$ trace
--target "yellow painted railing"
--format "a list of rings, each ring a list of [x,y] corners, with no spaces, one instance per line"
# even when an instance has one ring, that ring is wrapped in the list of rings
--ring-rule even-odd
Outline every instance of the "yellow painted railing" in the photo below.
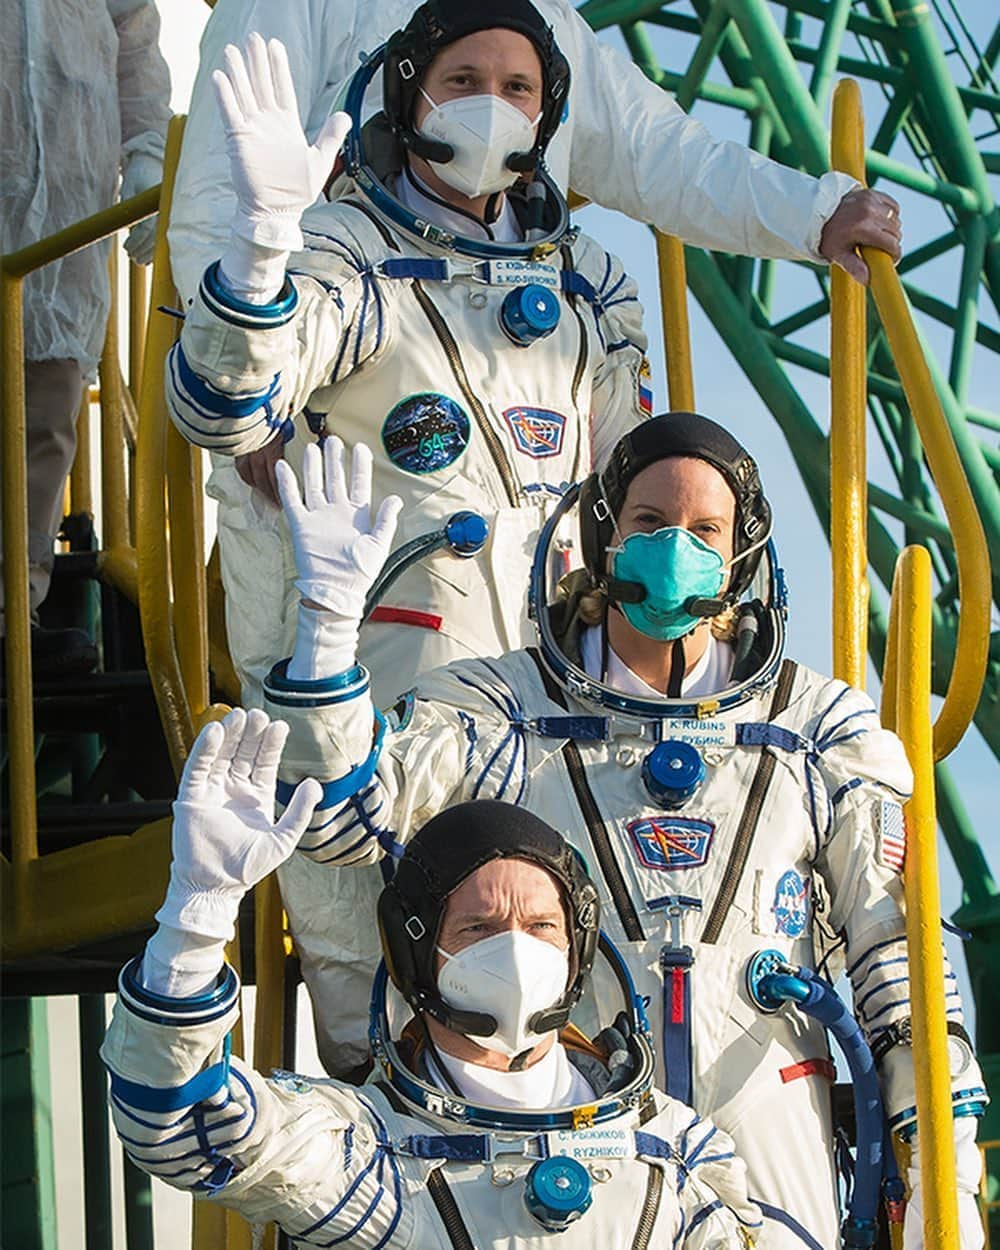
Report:
[[[958,573],[960,608],[955,655],[947,691],[934,726],[934,759],[941,760],[955,748],[973,718],[982,688],[988,656],[991,602],[990,567],[986,538],[960,458],[932,382],[904,292],[889,255],[867,246],[862,252],[871,274],[871,289],[921,442],[954,538]],[[855,81],[845,78],[835,89],[833,108],[833,147],[842,168],[860,181],[864,182],[864,142],[860,91]],[[846,629],[857,617],[857,604],[844,607],[840,620]],[[857,639],[844,649],[842,659],[857,653]],[[839,557],[834,543],[834,560]]]
[[[662,323],[667,373],[669,404],[670,411],[695,411],[695,405],[686,281],[686,272],[683,245],[679,239],[656,231],[656,238]]]
[[[892,654],[892,684],[883,685],[883,718],[893,720],[914,771],[914,792],[905,809],[907,840],[905,889],[913,1019],[920,1021],[919,1037],[914,1039],[913,1052],[925,1245],[940,1250],[958,1250],[958,1206],[947,1032],[935,807],[933,734],[930,711],[931,685],[931,622],[932,596],[930,555],[924,547],[910,546],[901,553],[894,578],[892,628],[887,644]]]
[[[831,314],[830,337],[831,416],[830,439],[831,497],[830,540],[832,558],[833,654],[833,675],[857,688],[864,689],[867,663],[869,587],[867,574],[866,353],[866,300],[864,288],[837,265],[831,269]],[[846,172],[864,168],[863,135],[859,126],[839,125],[834,121],[831,144],[832,168]]]

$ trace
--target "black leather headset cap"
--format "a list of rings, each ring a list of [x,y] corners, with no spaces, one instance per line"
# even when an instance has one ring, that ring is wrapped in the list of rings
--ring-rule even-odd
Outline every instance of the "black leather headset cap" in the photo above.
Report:
[[[471,33],[498,28],[514,30],[528,38],[537,49],[543,68],[543,101],[533,149],[509,157],[508,167],[521,173],[536,168],[563,116],[570,85],[570,66],[555,42],[552,30],[529,0],[427,0],[413,14],[405,27],[391,35],[387,42],[383,70],[383,103],[388,123],[401,144],[419,156],[445,164],[455,154],[450,146],[422,135],[413,128],[413,106],[424,72],[441,49]]]
[[[436,983],[435,955],[440,927],[448,896],[476,869],[497,858],[520,858],[535,863],[552,874],[561,887],[570,939],[570,973],[566,993],[531,1025],[539,1033],[563,1027],[578,1000],[596,953],[600,914],[597,890],[586,873],[579,856],[556,830],[524,808],[494,800],[479,800],[458,804],[431,818],[409,842],[390,883],[383,890],[378,901],[378,920],[384,956],[390,978],[414,1010],[425,1011],[460,1033],[488,1036],[497,1026],[493,1017],[453,1009],[440,998]]]

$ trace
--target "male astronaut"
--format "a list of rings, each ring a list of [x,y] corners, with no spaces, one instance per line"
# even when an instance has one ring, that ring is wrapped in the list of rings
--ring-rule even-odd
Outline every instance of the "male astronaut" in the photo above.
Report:
[[[277,467],[300,569],[301,627],[295,651],[266,681],[267,706],[291,721],[285,783],[307,774],[324,780],[325,795],[299,849],[321,861],[342,865],[394,854],[427,815],[464,798],[512,800],[560,828],[593,868],[608,931],[629,962],[639,992],[648,996],[666,1089],[730,1132],[748,1165],[751,1195],[762,1200],[768,1247],[835,1246],[838,1226],[830,1127],[830,1059],[823,1030],[788,1011],[761,1015],[745,988],[749,961],[764,948],[778,949],[794,966],[815,967],[814,926],[820,897],[827,927],[842,938],[857,1012],[877,1058],[892,1128],[909,1137],[916,1126],[901,881],[902,811],[912,778],[899,740],[882,728],[867,696],[784,658],[784,583],[769,541],[772,517],[753,459],[724,429],[704,417],[680,412],[646,421],[619,440],[604,471],[590,475],[579,492],[584,566],[549,595],[547,546],[576,503],[576,489],[567,493],[539,540],[531,584],[541,648],[454,664],[426,675],[386,719],[372,709],[366,672],[353,660],[358,608],[389,540],[386,502],[370,527],[366,497],[347,497],[338,444],[307,452],[305,507],[289,467]],[[973,1137],[986,1097],[949,969],[947,1000],[965,1248],[982,1244],[975,1197],[980,1162]],[[920,1214],[907,1214],[907,1246],[921,1244]],[[741,602],[767,551],[751,600]]]
[[[400,1036],[391,1031],[385,969],[380,970],[373,998],[372,1040],[381,1065],[378,1079],[361,1089],[278,1071],[267,1080],[229,1053],[228,1035],[238,1015],[239,981],[222,957],[243,893],[292,851],[320,790],[305,781],[276,826],[273,819],[275,772],[286,728],[258,711],[237,711],[202,732],[187,763],[175,808],[170,885],[145,955],[127,965],[102,1055],[110,1070],[113,1116],[129,1157],[142,1169],[196,1195],[236,1209],[252,1222],[276,1221],[299,1246],[409,1247],[430,1250],[499,1244],[541,1248],[571,1225],[572,1246],[597,1250],[632,1247],[732,1250],[750,1245],[761,1221],[728,1138],[686,1107],[652,1089],[652,1052],[640,1001],[621,960],[605,941],[603,951],[624,1008],[593,1042],[568,1020],[589,982],[599,943],[598,894],[569,845],[539,818],[502,803],[469,803],[437,816],[413,838],[378,906],[387,971],[412,1017]]]

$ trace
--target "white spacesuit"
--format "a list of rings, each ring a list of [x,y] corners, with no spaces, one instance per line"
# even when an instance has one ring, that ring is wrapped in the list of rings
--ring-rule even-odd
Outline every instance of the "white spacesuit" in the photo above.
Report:
[[[277,1071],[268,1080],[231,1055],[228,1036],[238,1017],[239,980],[222,962],[222,946],[245,889],[290,850],[319,788],[309,781],[277,827],[272,827],[274,770],[282,734],[259,713],[236,712],[196,742],[176,806],[171,883],[146,955],[126,966],[102,1055],[110,1070],[113,1119],[132,1162],[170,1184],[239,1211],[251,1222],[276,1221],[300,1246],[413,1247],[429,1250],[495,1245],[540,1250],[569,1227],[574,1247],[733,1250],[752,1244],[761,1220],[728,1137],[684,1106],[652,1089],[652,1048],[641,1006],[624,964],[600,933],[594,888],[564,840],[534,817],[502,804],[471,804],[420,831],[400,874],[418,885],[415,898],[396,888],[380,906],[388,966],[397,992],[391,1001],[386,972],[380,969],[373,998],[372,1043],[381,1063],[377,1079],[361,1089]],[[497,868],[513,893],[513,911],[504,897],[486,906],[495,935],[474,935],[452,959],[472,958],[491,967],[497,993],[488,1006],[495,1016],[473,1015],[454,978],[425,980],[424,955],[433,961],[451,890]],[[614,1023],[591,1043],[567,1019],[586,987],[598,946],[619,995]],[[566,937],[535,938],[534,914],[517,911],[540,880],[552,899]],[[482,1066],[504,1052],[493,1039],[511,1028],[532,1037],[517,1067]],[[564,1092],[551,1103],[532,1103],[528,1092],[554,1064],[570,1075]],[[512,965],[506,956],[532,947],[562,970],[558,985],[540,986],[534,958]],[[493,1032],[471,1051],[478,1059],[457,1061],[446,1047],[469,1048],[461,1021]],[[453,855],[451,824],[464,819],[471,834],[463,857]],[[432,1034],[418,996],[450,1022]],[[399,1035],[389,1024],[392,1002],[411,1022]],[[540,991],[546,1020],[528,1011]],[[425,889],[429,865],[442,890]]]
[[[735,644],[713,640],[672,699],[645,683],[602,645],[602,627],[580,624],[580,589],[602,584],[627,615],[646,598],[663,620],[671,615],[624,564],[604,574],[618,514],[627,485],[643,468],[681,455],[719,470],[737,501],[733,596],[746,589],[771,523],[753,461],[722,428],[695,415],[671,414],[640,425],[615,448],[608,469],[584,484],[580,518],[587,569],[552,608],[545,548],[576,494],[568,494],[540,540],[532,582],[541,648],[455,664],[423,676],[387,719],[373,715],[363,668],[348,669],[323,639],[339,637],[336,611],[299,610],[312,619],[298,637],[324,681],[298,682],[279,664],[265,685],[268,710],[293,726],[283,765],[289,782],[307,774],[329,780],[300,851],[329,863],[367,862],[395,853],[427,816],[461,799],[492,797],[523,805],[560,829],[582,853],[598,884],[607,930],[625,955],[640,993],[647,994],[665,1087],[720,1123],[749,1164],[751,1194],[763,1201],[769,1247],[835,1246],[838,1225],[830,1131],[831,1062],[823,1029],[793,1013],[762,1014],[749,997],[745,978],[752,956],[766,947],[781,952],[792,966],[816,967],[818,930],[842,936],[859,1019],[879,1056],[888,1115],[897,1131],[912,1131],[915,1116],[912,1060],[905,1034],[909,995],[900,873],[904,842],[901,806],[912,780],[901,744],[883,728],[867,696],[783,658],[784,585],[771,550],[758,600],[739,609]],[[977,1245],[975,1120],[986,1098],[949,968],[947,1001],[966,1246]],[[311,569],[344,505],[303,509],[291,499],[289,475],[282,475],[301,563]],[[686,629],[731,602],[718,599],[722,575],[681,594]],[[328,1022],[337,1014],[335,986],[324,1001],[322,969],[308,968],[315,1004]],[[330,596],[311,588],[310,600],[331,607]],[[676,527],[639,538],[678,538]]]

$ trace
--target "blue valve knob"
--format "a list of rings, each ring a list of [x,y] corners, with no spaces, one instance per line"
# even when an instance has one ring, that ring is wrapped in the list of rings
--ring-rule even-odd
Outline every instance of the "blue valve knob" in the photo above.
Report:
[[[446,523],[444,529],[446,539],[454,554],[463,558],[469,558],[479,553],[484,546],[489,533],[489,527],[485,518],[475,512],[463,510],[452,515]]]
[[[527,1174],[524,1198],[528,1211],[547,1231],[562,1232],[585,1213],[592,1203],[591,1180],[586,1168],[568,1156],[556,1155],[536,1162]]]
[[[643,762],[641,772],[642,780],[651,798],[662,807],[670,809],[679,808],[692,797],[704,781],[706,770],[699,751],[692,745],[682,741],[668,740],[657,744]]]
[[[527,347],[534,342],[551,334],[560,322],[560,301],[554,292],[536,282],[511,290],[503,300],[499,317],[501,326],[507,336],[516,346]]]

